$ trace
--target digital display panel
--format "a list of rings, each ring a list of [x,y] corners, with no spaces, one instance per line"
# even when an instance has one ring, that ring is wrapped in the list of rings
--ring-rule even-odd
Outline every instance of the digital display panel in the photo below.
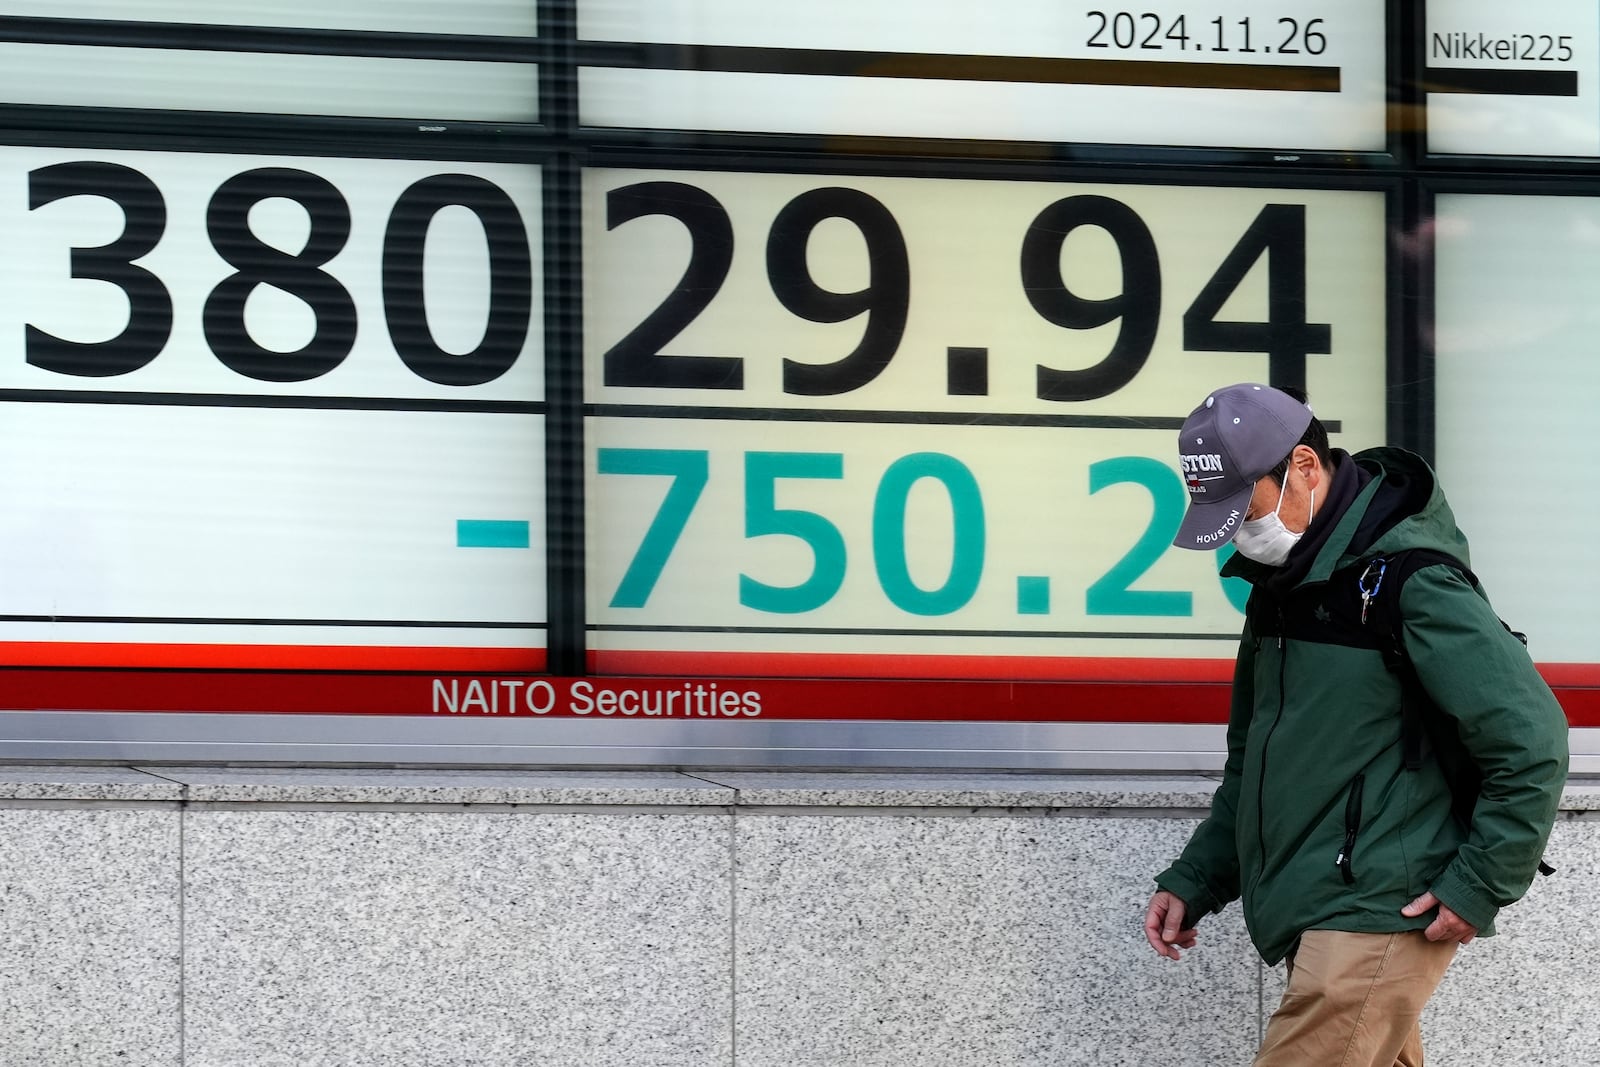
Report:
[[[193,110],[202,99],[207,111],[452,121],[537,122],[537,69],[530,65],[338,56],[290,55],[0,43],[0,97],[9,103],[175,110]]]
[[[863,4],[840,0],[798,5],[769,0],[579,0],[581,121],[588,126],[840,135],[1355,151],[1385,150],[1386,12],[1382,0],[1289,9],[1259,0],[1223,0],[1205,5],[1181,2],[1124,9],[1036,0],[998,0],[979,9],[951,0]]]
[[[461,35],[537,36],[537,0],[454,0],[446,6],[434,0],[207,0],[201,5],[192,0],[7,0],[4,13],[9,19],[40,18],[124,22],[176,23],[317,30],[344,30]]]
[[[805,673],[824,655],[832,670],[993,675],[1099,669],[1090,660],[1147,657],[1153,677],[1191,658],[1231,657],[1241,620],[1242,591],[1219,582],[1215,555],[1170,548],[1187,497],[1176,466],[1175,431],[1216,381],[1257,380],[1309,385],[1319,411],[1356,448],[1383,440],[1385,196],[1374,192],[596,170],[585,174],[586,356],[589,650],[601,671],[738,665],[757,673]]]
[[[11,665],[542,669],[546,636],[540,168],[502,164],[6,147],[0,151],[0,343],[0,395],[9,460],[0,468],[0,491],[8,502],[0,536],[9,559],[0,648]]]
[[[1427,107],[1428,149],[1433,153],[1575,157],[1600,157],[1600,6],[1578,0],[1547,0],[1538,4],[1511,5],[1484,0],[1427,0],[1423,80]]]
[[[1571,500],[1539,448],[1581,438],[1591,234],[1600,229],[1580,161],[1599,155],[1600,14],[1564,1],[1525,12],[1476,2],[1360,2],[1290,10],[1253,0],[1129,9],[1032,1],[780,5],[769,0],[335,1],[18,0],[0,18],[0,386],[0,543],[8,561],[0,588],[0,757],[670,765],[1200,769],[1217,767],[1245,587],[1219,577],[1220,556],[1169,546],[1185,502],[1174,437],[1186,413],[1216,385],[1249,380],[1306,388],[1337,446],[1405,445],[1435,457],[1498,610],[1521,629],[1576,727],[1574,767],[1599,766],[1600,684],[1582,575],[1544,573],[1504,488]],[[1583,565],[1587,511],[1574,505],[1549,527],[1550,544]],[[1564,196],[1509,196],[1525,176]]]
[[[1599,314],[1590,293],[1600,272],[1600,199],[1582,196],[1451,195],[1436,197],[1436,346],[1438,467],[1453,506],[1472,543],[1474,568],[1481,572],[1501,616],[1529,635],[1530,648],[1553,680],[1600,685],[1600,551],[1594,535],[1600,514],[1588,472],[1573,472],[1561,454],[1590,437],[1600,388],[1592,356]]]
[[[415,120],[429,125],[444,122],[538,123],[537,6],[530,0],[480,0],[447,6],[350,0],[326,4],[274,4],[236,0],[204,5],[163,0],[128,3],[71,0],[61,3],[27,2],[7,5],[0,17],[0,102],[9,105]]]

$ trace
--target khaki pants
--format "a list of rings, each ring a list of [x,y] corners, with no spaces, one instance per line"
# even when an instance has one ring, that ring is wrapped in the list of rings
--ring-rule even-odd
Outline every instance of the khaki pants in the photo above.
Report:
[[[1288,988],[1269,1022],[1254,1067],[1422,1067],[1423,1055],[1418,1019],[1458,948],[1455,942],[1429,942],[1421,930],[1387,934],[1315,930],[1306,932],[1288,965]]]

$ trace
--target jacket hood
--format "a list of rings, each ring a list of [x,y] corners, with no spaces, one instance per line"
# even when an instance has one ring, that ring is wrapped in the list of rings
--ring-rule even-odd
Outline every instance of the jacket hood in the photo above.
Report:
[[[1401,448],[1377,447],[1352,456],[1357,465],[1372,475],[1367,491],[1345,515],[1312,569],[1323,578],[1334,570],[1368,556],[1421,548],[1446,553],[1470,567],[1468,542],[1440,488],[1436,474],[1421,456]]]

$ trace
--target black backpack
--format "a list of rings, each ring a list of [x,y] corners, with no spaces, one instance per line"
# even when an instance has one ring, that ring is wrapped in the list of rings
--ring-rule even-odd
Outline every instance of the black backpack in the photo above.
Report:
[[[1455,723],[1428,695],[1405,649],[1400,602],[1401,589],[1412,574],[1429,565],[1443,564],[1455,569],[1477,589],[1479,580],[1460,560],[1440,551],[1418,548],[1365,558],[1332,574],[1328,581],[1274,595],[1259,586],[1253,589],[1245,610],[1253,635],[1260,640],[1291,638],[1377,650],[1400,683],[1402,711],[1401,735],[1404,764],[1408,771],[1420,770],[1430,756],[1438,763],[1451,790],[1453,815],[1464,828],[1470,826],[1482,784],[1482,775],[1459,736]],[[1553,874],[1553,869],[1541,861],[1540,874]],[[1505,628],[1526,645],[1525,635]]]
[[[1451,787],[1453,816],[1465,827],[1470,826],[1482,784],[1481,773],[1460,739],[1455,722],[1439,708],[1426,691],[1405,648],[1399,597],[1405,582],[1414,572],[1427,566],[1443,564],[1457,571],[1477,590],[1480,581],[1468,567],[1450,554],[1418,547],[1364,560],[1346,571],[1354,571],[1365,623],[1381,636],[1384,663],[1397,677],[1402,689],[1402,754],[1406,770],[1418,771],[1431,753]],[[1526,635],[1501,621],[1501,625],[1526,647]],[[1555,870],[1542,860],[1537,870],[1548,877]]]

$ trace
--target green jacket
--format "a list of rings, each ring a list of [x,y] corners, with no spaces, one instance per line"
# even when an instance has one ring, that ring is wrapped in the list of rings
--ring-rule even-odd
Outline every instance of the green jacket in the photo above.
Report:
[[[1241,896],[1251,939],[1268,964],[1284,959],[1306,929],[1388,932],[1427,927],[1435,912],[1408,919],[1400,909],[1426,890],[1486,935],[1499,908],[1518,900],[1531,883],[1553,823],[1567,772],[1567,721],[1523,646],[1504,628],[1485,597],[1456,568],[1435,564],[1418,570],[1404,584],[1400,601],[1406,649],[1428,694],[1453,720],[1485,779],[1470,830],[1452,818],[1449,785],[1435,763],[1407,771],[1401,752],[1400,684],[1377,650],[1296,638],[1257,640],[1247,622],[1236,661],[1224,776],[1208,814],[1175,864],[1157,877],[1157,883],[1185,901],[1190,924]],[[1468,563],[1466,542],[1425,461],[1400,449],[1382,448],[1339,458],[1365,482],[1309,559],[1291,560],[1285,569],[1303,573],[1293,586],[1301,590],[1366,557],[1416,547],[1433,548]],[[1278,572],[1235,555],[1224,570],[1261,586]],[[1357,826],[1349,884],[1337,865],[1352,815]]]

